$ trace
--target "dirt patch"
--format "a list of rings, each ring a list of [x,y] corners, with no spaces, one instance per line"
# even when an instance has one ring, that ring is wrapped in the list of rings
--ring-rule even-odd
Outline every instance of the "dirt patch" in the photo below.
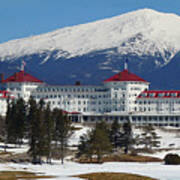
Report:
[[[76,176],[73,177],[85,178],[83,179],[90,180],[155,180],[155,179],[143,176],[131,174],[123,173],[93,173],[89,174],[85,174]]]
[[[0,180],[13,180],[28,179],[46,179],[55,178],[52,176],[36,175],[35,173],[23,171],[0,171]]]

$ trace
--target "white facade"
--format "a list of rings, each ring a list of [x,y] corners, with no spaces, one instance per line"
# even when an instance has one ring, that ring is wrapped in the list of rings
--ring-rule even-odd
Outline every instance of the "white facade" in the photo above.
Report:
[[[8,97],[10,101],[11,99],[15,97],[10,93],[9,92],[4,90],[2,92],[0,89],[0,114],[1,116],[5,116],[6,115],[7,107],[7,99]]]
[[[2,82],[5,89],[13,94],[16,98],[21,97],[27,101],[31,95],[38,101],[43,98],[45,102],[50,103],[51,109],[58,108],[70,113],[68,114],[77,121],[95,121],[103,118],[110,121],[117,119],[121,122],[123,122],[129,118],[134,124],[145,124],[150,123],[158,125],[171,125],[180,126],[180,91],[155,91],[149,90],[149,83],[146,81],[131,73],[125,69],[125,70],[104,81],[101,85],[63,85],[65,86],[57,85],[49,85],[45,83],[24,77],[25,81],[17,81],[15,80],[11,81],[12,77]],[[0,101],[1,106],[3,106],[4,102]]]

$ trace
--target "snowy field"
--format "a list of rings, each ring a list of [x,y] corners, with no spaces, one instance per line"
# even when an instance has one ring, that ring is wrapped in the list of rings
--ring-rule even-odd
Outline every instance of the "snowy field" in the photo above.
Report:
[[[52,175],[57,176],[56,180],[77,180],[81,178],[73,178],[69,176],[88,173],[95,172],[124,172],[136,174],[143,175],[156,178],[160,180],[180,180],[180,166],[163,165],[162,163],[106,163],[98,165],[99,164],[80,164],[71,162],[67,162],[63,165],[56,161],[53,165],[49,165],[45,164],[41,165],[21,164],[7,163],[9,164],[0,164],[0,169],[3,170],[22,170],[34,172],[39,173],[44,173],[47,175]]]
[[[100,164],[81,164],[69,161],[66,160],[64,165],[60,165],[60,161],[53,161],[53,165],[44,164],[42,165],[34,165],[27,163],[28,164],[23,163],[23,164],[8,163],[0,164],[0,171],[6,170],[13,171],[17,171],[19,170],[24,171],[28,171],[38,173],[42,173],[46,175],[52,175],[57,177],[53,180],[78,180],[81,178],[75,178],[70,176],[76,175],[95,172],[123,172],[135,174],[143,175],[159,179],[160,180],[180,180],[180,165],[177,166],[173,165],[165,165],[162,163],[115,163],[115,162]],[[169,132],[165,130],[157,129],[156,132],[161,137],[160,141],[161,141],[159,148],[173,148],[169,151],[164,151],[158,152],[154,154],[150,154],[149,155],[162,158],[168,153],[176,153],[180,155],[180,132],[174,132],[171,128],[171,131]],[[80,125],[76,127],[83,127],[74,133],[69,141],[69,145],[78,145],[79,137],[86,132],[91,129]],[[11,148],[7,150],[15,153],[26,152],[28,148],[27,146],[22,146],[22,148],[14,148],[11,144]],[[134,133],[140,133],[140,130],[136,129]],[[4,150],[1,147],[0,150]]]

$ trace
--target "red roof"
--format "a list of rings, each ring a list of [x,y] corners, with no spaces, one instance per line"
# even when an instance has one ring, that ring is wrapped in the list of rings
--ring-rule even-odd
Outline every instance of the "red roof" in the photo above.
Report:
[[[0,90],[0,99],[3,98],[3,99],[6,98],[13,98],[13,96],[11,96],[11,93],[5,90]]]
[[[69,112],[65,110],[62,110],[62,113],[65,114],[82,114],[80,112],[72,111],[74,112]]]
[[[41,81],[29,74],[23,71],[20,71],[16,73],[6,79],[2,81],[2,83],[13,82],[30,82],[43,83],[43,81]]]
[[[138,97],[139,98],[180,98],[180,90],[148,90],[150,91],[145,91],[141,93]]]
[[[117,74],[116,74],[113,76],[105,80],[104,82],[119,81],[135,81],[144,82],[148,82],[143,79],[132,73],[125,69],[126,70],[124,70],[121,72]]]

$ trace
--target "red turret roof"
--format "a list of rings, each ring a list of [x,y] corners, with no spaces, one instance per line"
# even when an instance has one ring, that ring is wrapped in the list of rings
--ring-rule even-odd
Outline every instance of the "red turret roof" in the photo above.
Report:
[[[148,82],[143,79],[132,73],[125,69],[126,70],[124,70],[121,72],[117,74],[116,74],[113,76],[105,80],[104,82],[120,81],[135,81],[144,82]]]
[[[27,73],[23,71],[20,71],[16,73],[6,79],[2,81],[2,83],[13,82],[30,82],[43,83],[43,81],[41,81]]]

